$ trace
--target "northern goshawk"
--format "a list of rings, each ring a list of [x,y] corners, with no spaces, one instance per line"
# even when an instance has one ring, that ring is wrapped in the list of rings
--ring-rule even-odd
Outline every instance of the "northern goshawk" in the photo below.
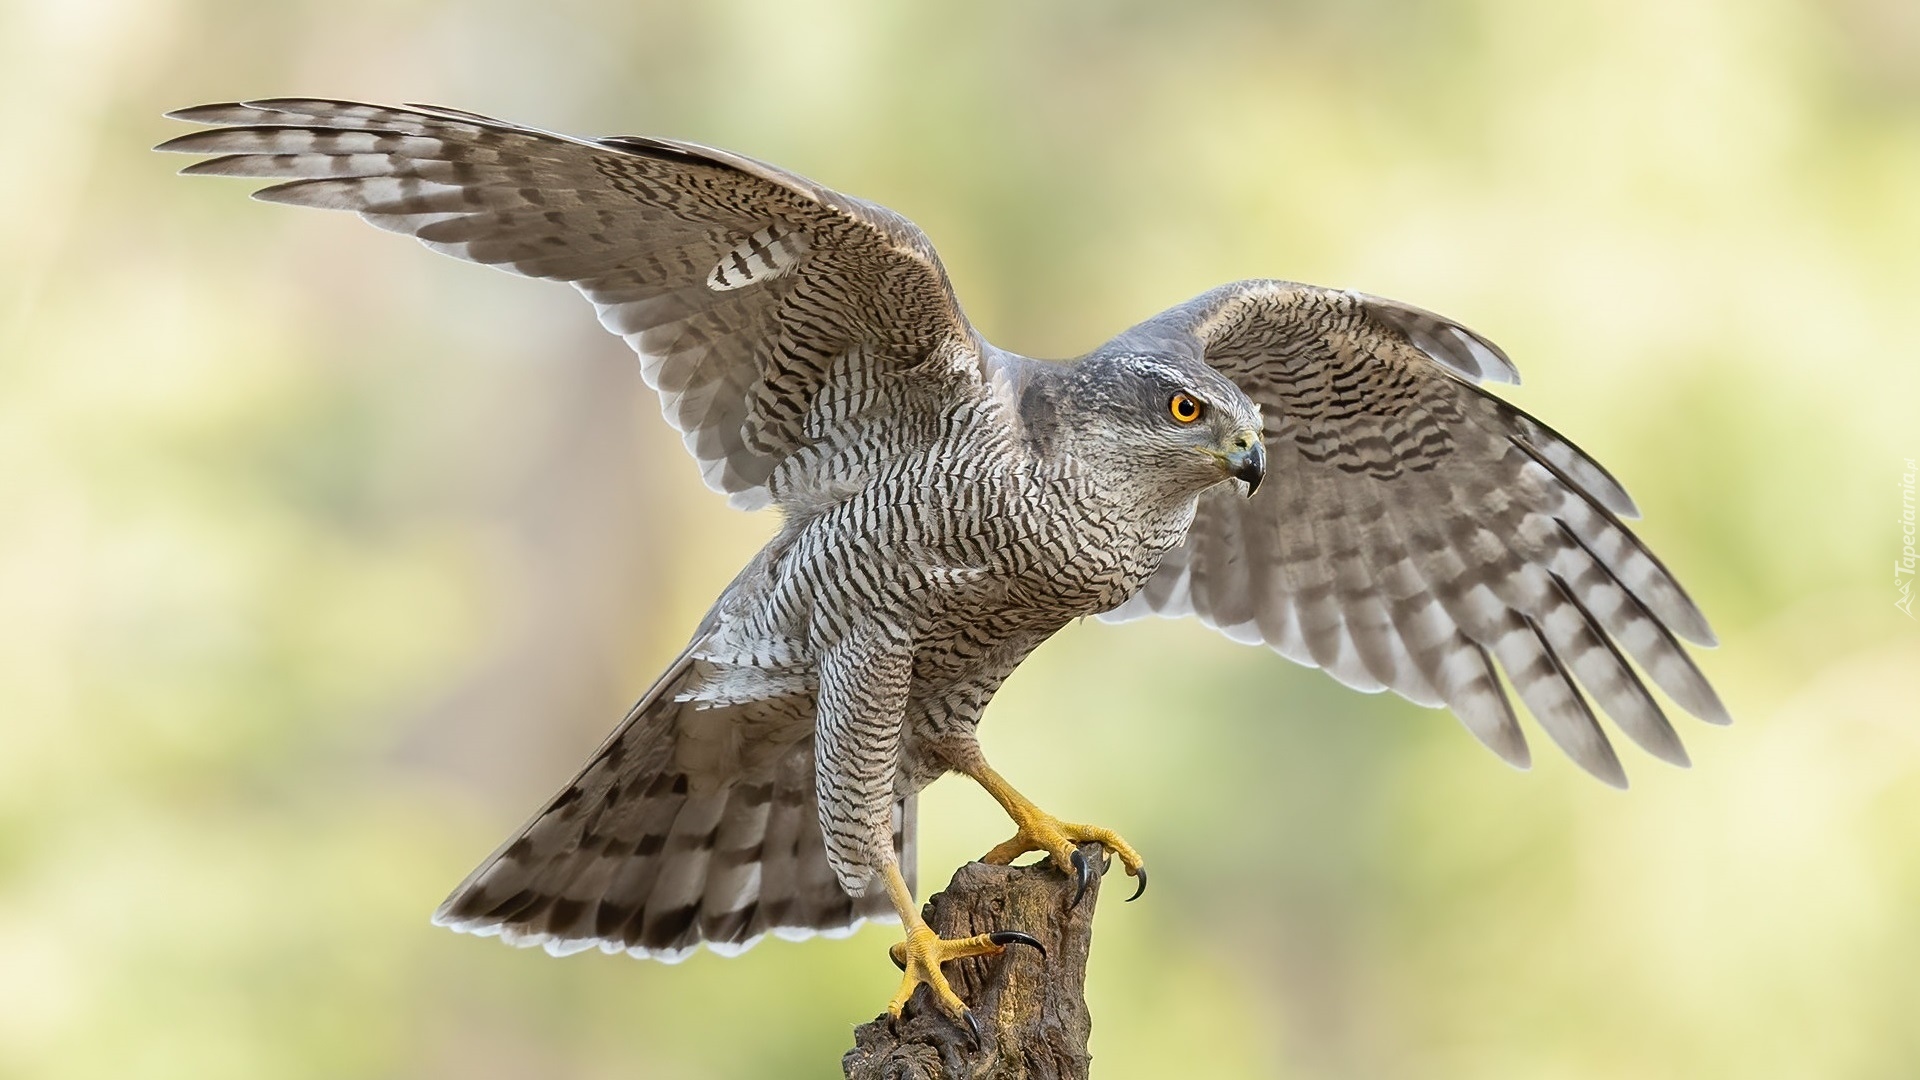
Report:
[[[210,126],[159,149],[213,155],[185,172],[273,179],[258,199],[348,211],[453,256],[575,286],[632,349],[708,485],[742,508],[777,507],[782,528],[722,593],[678,657],[572,780],[449,896],[436,922],[561,954],[589,948],[676,959],[700,944],[734,953],[762,937],[846,932],[868,917],[898,917],[907,935],[892,951],[907,972],[889,1008],[896,1015],[921,982],[955,1018],[972,1019],[939,970],[943,960],[1034,942],[1014,929],[953,942],[929,931],[912,901],[916,792],[950,770],[973,776],[1009,812],[1018,832],[984,857],[1002,863],[1034,850],[1087,881],[1077,842],[1099,841],[1145,886],[1141,856],[1110,830],[1062,821],[1038,809],[987,764],[974,730],[990,697],[1030,652],[1072,619],[1188,615],[1351,685],[1451,709],[1486,746],[1519,767],[1530,754],[1499,674],[1572,760],[1611,785],[1626,777],[1582,690],[1634,741],[1659,758],[1685,765],[1683,746],[1634,667],[1694,716],[1724,724],[1728,714],[1677,639],[1712,644],[1707,622],[1666,569],[1621,522],[1637,512],[1618,482],[1565,438],[1477,385],[1518,378],[1499,347],[1455,322],[1396,301],[1278,280],[1228,284],[1151,318],[1074,362],[1041,362],[992,347],[967,322],[928,238],[901,216],[747,157],[665,138],[569,138],[446,108],[291,99],[201,106],[169,115]]]

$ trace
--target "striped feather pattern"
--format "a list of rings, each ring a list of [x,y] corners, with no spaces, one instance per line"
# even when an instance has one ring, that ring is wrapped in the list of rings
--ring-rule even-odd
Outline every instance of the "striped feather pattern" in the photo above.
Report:
[[[835,358],[853,355],[886,370],[910,371],[931,353],[978,380],[984,359],[930,243],[905,218],[759,162],[695,144],[635,136],[584,141],[450,109],[290,98],[201,106],[168,115],[213,127],[162,143],[160,150],[211,155],[183,171],[276,181],[255,195],[266,201],[350,211],[383,228],[415,236],[436,251],[520,274],[570,283],[593,303],[604,325],[640,353],[643,373],[709,484],[743,508],[766,506],[773,498],[766,485],[779,464],[803,444],[800,424]],[[826,479],[788,470],[786,481],[803,486]]]
[[[1421,704],[1450,706],[1475,736],[1509,762],[1525,767],[1530,755],[1496,671],[1501,672],[1551,739],[1588,772],[1618,787],[1626,776],[1588,701],[1591,697],[1636,744],[1663,760],[1685,766],[1687,753],[1640,673],[1686,710],[1713,723],[1727,723],[1729,715],[1678,640],[1711,645],[1712,630],[1671,574],[1621,522],[1637,508],[1611,475],[1558,433],[1474,386],[1483,379],[1518,381],[1503,352],[1479,335],[1430,313],[1379,298],[1281,282],[1246,282],[1213,291],[1120,336],[1109,349],[1183,345],[1243,387],[1268,417],[1269,480],[1251,501],[1223,488],[1204,495],[1194,525],[1151,582],[1108,618],[1194,614],[1236,640],[1261,643],[1363,691],[1391,690]]]
[[[731,956],[770,934],[790,939],[849,934],[867,919],[892,920],[895,915],[882,893],[856,898],[841,887],[829,860],[816,801],[813,740],[792,738],[748,768],[720,768],[683,745],[700,728],[688,715],[704,711],[703,723],[735,730],[760,726],[782,731],[807,730],[808,701],[774,698],[712,710],[673,691],[692,679],[696,665],[683,661],[642,701],[572,781],[450,895],[433,917],[439,925],[561,955],[592,949],[677,962],[701,944]],[[889,800],[894,853],[911,882],[914,865],[914,798]]]

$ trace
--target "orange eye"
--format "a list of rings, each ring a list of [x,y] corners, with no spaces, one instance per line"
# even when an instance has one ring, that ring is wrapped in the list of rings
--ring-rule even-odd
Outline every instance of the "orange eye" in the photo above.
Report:
[[[1183,424],[1190,424],[1198,420],[1202,414],[1203,408],[1199,402],[1185,393],[1175,393],[1170,400],[1169,409],[1174,419]]]

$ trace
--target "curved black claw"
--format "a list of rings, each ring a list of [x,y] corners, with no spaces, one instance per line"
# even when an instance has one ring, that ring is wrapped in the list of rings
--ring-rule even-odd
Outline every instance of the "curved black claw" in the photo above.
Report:
[[[1071,906],[1077,906],[1083,897],[1093,879],[1094,873],[1093,869],[1083,852],[1076,848],[1071,855],[1071,862],[1077,877],[1077,886],[1073,901]]]
[[[1003,947],[1016,944],[1023,945],[1036,949],[1044,961],[1047,954],[1044,945],[1031,935],[1018,931],[1005,930],[989,933],[989,939],[992,943]]]
[[[889,950],[889,957],[899,970],[905,972],[908,966],[904,956],[904,949],[898,954],[892,949]]]
[[[1134,893],[1130,896],[1126,902],[1131,902],[1138,899],[1145,891],[1147,887],[1147,872],[1143,865],[1137,869],[1136,874],[1138,880],[1138,884]]]
[[[977,1020],[969,1008],[962,1012],[962,1018],[968,1030],[971,1047],[977,1051],[981,1045],[981,1031]]]

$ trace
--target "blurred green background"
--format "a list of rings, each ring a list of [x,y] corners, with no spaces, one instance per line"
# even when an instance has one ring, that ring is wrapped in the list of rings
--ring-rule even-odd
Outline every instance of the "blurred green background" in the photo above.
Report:
[[[1183,623],[1072,626],[1012,678],[985,723],[988,752],[1044,807],[1124,830],[1154,866],[1146,901],[1102,910],[1089,991],[1100,1077],[1912,1077],[1920,1030],[1920,625],[1893,608],[1902,459],[1920,455],[1920,6],[1909,0],[1367,0],[1357,3],[743,3],[138,0],[4,0],[0,12],[0,772],[0,1076],[153,1078],[824,1077],[895,984],[884,930],[669,967],[594,954],[559,960],[429,928],[440,897],[571,771],[677,649],[710,599],[774,526],[705,492],[625,352],[571,292],[443,259],[347,218],[248,203],[242,183],[174,178],[164,108],[286,93],[444,103],[569,132],[669,134],[741,150],[901,210],[938,243],[969,313],[994,342],[1037,355],[1075,355],[1136,320],[1230,278],[1274,275],[1386,294],[1454,315],[1506,345],[1529,380],[1509,394],[1608,463],[1645,508],[1643,534],[1693,591],[1724,640],[1701,660],[1739,721],[1727,731],[1683,721],[1695,768],[1675,771],[1629,749],[1630,794],[1588,781],[1540,739],[1533,773],[1506,769],[1443,714],[1345,690],[1324,676]],[[922,883],[932,887],[1008,831],[1003,815],[968,783],[943,781],[923,801]]]

